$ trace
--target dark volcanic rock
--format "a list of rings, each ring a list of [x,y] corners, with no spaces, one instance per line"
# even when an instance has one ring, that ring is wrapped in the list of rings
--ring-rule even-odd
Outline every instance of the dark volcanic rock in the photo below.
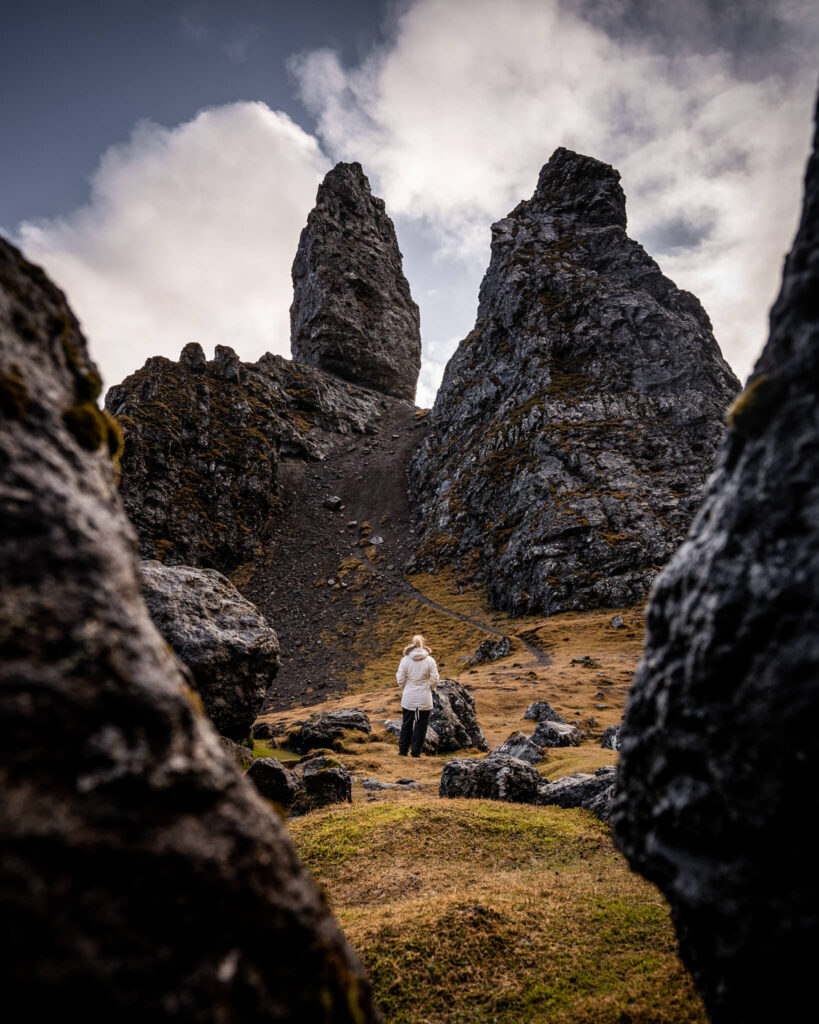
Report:
[[[448,761],[444,766],[439,791],[441,797],[455,797],[478,798],[525,803],[535,803],[542,780],[537,770],[530,765],[508,755],[493,752],[485,759],[458,758]]]
[[[275,802],[285,807],[290,807],[303,788],[302,781],[296,773],[287,768],[276,758],[257,758],[252,762],[246,776],[252,781],[262,796]]]
[[[314,749],[332,748],[335,742],[340,739],[345,730],[353,729],[369,734],[371,730],[370,720],[366,713],[358,709],[340,709],[334,711],[313,713],[298,729],[291,732],[288,737],[287,746],[298,753],[304,754]]]
[[[522,732],[518,731],[512,734],[498,747],[493,749],[492,754],[505,754],[532,765],[542,762],[545,756],[545,751],[543,747],[535,743]]]
[[[544,747],[579,746],[582,736],[578,728],[563,721],[545,720],[538,724],[531,738],[534,743]]]
[[[511,652],[511,640],[507,637],[502,637],[501,639],[495,640],[488,638],[481,643],[473,654],[466,663],[468,665],[475,665],[494,662],[495,661],[508,656]]]
[[[174,655],[153,626],[141,595],[135,538],[117,496],[109,448],[116,449],[117,432],[95,406],[101,382],[63,295],[13,248],[0,241],[0,688],[2,751],[0,818],[0,950],[4,971],[3,999],[34,1021],[63,1015],[97,1024],[104,1022],[347,1021],[377,1020],[362,968],[337,928],[279,821],[223,751],[217,733],[191,698]]]
[[[603,820],[608,821],[610,817],[616,774],[616,768],[606,766],[598,769],[594,774],[578,773],[561,778],[553,782],[544,782],[539,789],[538,802],[544,805],[555,805],[565,808],[582,808],[590,811]]]
[[[683,957],[692,971],[713,1022],[798,1019],[814,997],[815,951],[819,935],[819,895],[815,848],[808,831],[819,815],[819,729],[819,268],[819,129],[807,172],[802,219],[771,317],[771,335],[744,391],[731,410],[717,468],[689,537],[658,581],[648,609],[645,654],[634,680],[623,725],[618,795],[613,818],[617,839],[633,866],[657,884],[671,903]]]
[[[620,749],[621,735],[622,726],[618,724],[607,727],[603,734],[600,746],[606,749],[611,749],[616,751]]]
[[[598,161],[559,148],[542,170],[534,196],[493,227],[491,263],[482,284],[476,326],[450,359],[430,417],[428,434],[413,463],[411,477],[421,542],[414,562],[419,569],[459,562],[461,577],[486,580],[492,604],[516,613],[627,605],[645,597],[652,580],[681,541],[697,507],[721,437],[724,412],[740,386],[719,352],[707,315],[695,297],[676,288],[640,246],[626,235],[625,200],[616,170]]]
[[[477,719],[474,698],[467,689],[450,678],[441,680],[433,695],[433,710],[429,720],[428,739],[432,740],[435,753],[444,753],[461,749],[475,748],[479,750],[487,750],[487,744]]]
[[[332,803],[352,802],[352,780],[348,771],[341,763],[330,757],[318,756],[303,763],[302,780],[309,805],[312,809]]]
[[[527,720],[532,720],[538,723],[548,721],[566,724],[566,720],[545,701],[538,701],[529,705],[523,717]]]
[[[220,735],[220,741],[223,748],[240,768],[245,769],[249,767],[253,759],[251,750],[247,747],[238,743],[226,736]]]
[[[254,364],[240,364],[233,351],[218,345],[215,359],[207,363],[199,345],[187,345],[177,363],[157,356],[106,394],[106,408],[115,415],[124,433],[120,488],[127,513],[138,530],[143,558],[229,570],[258,555],[258,545],[267,540],[279,505],[281,464],[292,458],[300,460],[322,459],[344,438],[364,433],[382,414],[387,400],[373,391],[348,385],[323,372],[267,353]]]
[[[398,398],[413,401],[420,367],[421,349],[418,307],[412,299],[403,270],[394,228],[381,199],[372,196],[369,183],[359,163],[339,163],[325,178],[301,236],[293,267],[294,300],[291,309],[291,346],[294,359]]]
[[[142,589],[152,620],[179,658],[191,671],[195,687],[219,732],[237,741],[246,737],[263,703],[267,688],[275,677],[279,662],[279,648],[276,635],[253,605],[239,594],[235,587],[217,571],[186,566],[166,566],[156,561],[142,562]]]

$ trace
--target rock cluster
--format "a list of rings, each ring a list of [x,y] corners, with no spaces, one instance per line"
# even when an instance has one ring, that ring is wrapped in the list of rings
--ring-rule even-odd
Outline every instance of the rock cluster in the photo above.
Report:
[[[62,1014],[91,1022],[315,1020],[354,1023],[378,1020],[361,967],[298,858],[278,818],[239,773],[185,683],[174,655],[153,626],[141,595],[135,538],[117,496],[111,454],[117,452],[117,429],[95,405],[101,382],[64,296],[13,248],[0,240],[0,637],[0,732],[4,738],[0,810],[0,900],[4,909],[0,949],[4,970],[4,1000],[36,1021]]]
[[[293,359],[398,398],[413,402],[420,368],[421,348],[418,307],[412,299],[403,270],[394,228],[381,199],[374,197],[360,163],[340,163],[328,173],[318,190],[316,203],[303,230],[292,270],[294,295],[291,311],[291,344]]]
[[[256,556],[259,544],[268,538],[280,501],[280,462],[290,459],[305,460],[323,459],[342,439],[360,435],[381,416],[388,400],[369,390],[346,384],[323,372],[267,353],[255,363],[241,363],[233,350],[217,345],[215,360],[207,361],[200,345],[187,345],[178,362],[156,356],[106,394],[106,409],[115,416],[124,434],[120,487],[125,507],[138,532],[142,557],[172,563],[209,567],[227,571]]]
[[[538,723],[531,739],[533,743],[541,747],[552,747],[575,746],[579,745],[583,735],[577,727],[566,722],[566,720],[545,701],[538,701],[529,705],[523,717]]]
[[[625,199],[617,172],[605,163],[559,148],[542,170],[535,194],[492,228],[491,262],[481,286],[477,322],[448,364],[411,477],[421,541],[414,561],[418,569],[458,563],[461,578],[485,581],[493,604],[515,614],[626,605],[639,601],[686,533],[712,467],[726,409],[740,386],[720,353],[707,316],[695,297],[677,288],[626,231]]]
[[[187,566],[166,566],[157,561],[144,561],[142,565],[142,590],[152,620],[179,658],[191,671],[194,686],[201,697],[206,711],[220,733],[235,740],[247,737],[264,700],[267,689],[277,672],[279,661],[279,648],[276,635],[255,607],[218,571]]]
[[[333,803],[352,802],[352,779],[346,768],[334,758],[321,755],[304,759],[295,771],[287,767],[276,758],[256,758],[250,766],[247,776],[263,796],[295,814],[300,814]]]
[[[819,909],[815,848],[805,831],[819,814],[819,791],[815,783],[819,752],[819,417],[819,127],[806,174],[804,208],[795,243],[786,261],[781,292],[771,312],[771,335],[742,395],[733,406],[714,476],[688,538],[657,582],[648,610],[645,653],[631,689],[622,733],[618,796],[613,820],[618,841],[633,866],[658,885],[671,904],[683,956],[702,993],[713,1022],[797,1018],[812,1001]]]

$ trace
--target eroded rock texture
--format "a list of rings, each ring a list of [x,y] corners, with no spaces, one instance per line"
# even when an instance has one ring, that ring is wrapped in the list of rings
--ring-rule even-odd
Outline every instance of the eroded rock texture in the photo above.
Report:
[[[371,391],[346,384],[323,372],[267,353],[254,364],[242,363],[231,349],[218,345],[214,361],[207,361],[200,346],[191,343],[184,349],[178,362],[156,356],[106,394],[106,408],[115,415],[125,435],[120,487],[125,507],[138,532],[142,556],[170,563],[204,566],[227,571],[256,556],[269,534],[279,503],[281,468],[287,459],[323,459],[342,438],[362,433],[382,415],[385,400]]]
[[[293,359],[398,398],[413,401],[420,367],[421,349],[418,307],[412,299],[403,270],[394,228],[382,200],[372,195],[369,182],[358,163],[340,163],[328,173],[318,190],[316,204],[301,235],[293,267],[294,300],[291,309],[291,344]]]
[[[140,590],[135,538],[117,496],[108,444],[116,449],[116,432],[95,405],[100,381],[64,296],[14,249],[0,241],[0,631],[0,787],[0,892],[4,1001],[40,1021],[58,1014],[91,1022],[375,1021],[364,974],[302,866],[282,826],[232,762],[184,684],[176,659],[150,621]]]
[[[279,666],[279,647],[276,634],[253,604],[243,598],[232,584],[218,571],[187,566],[166,566],[157,561],[146,561],[141,564],[143,594],[152,620],[179,658],[191,671],[195,688],[201,697],[206,711],[220,733],[235,740],[247,737]]]
[[[726,408],[738,390],[738,381],[722,358],[706,314],[694,296],[675,287],[638,243],[626,236],[625,200],[617,172],[606,164],[560,148],[542,169],[535,194],[492,228],[491,263],[481,286],[477,323],[448,364],[412,474],[421,540],[415,564],[429,569],[456,561],[463,580],[485,579],[493,604],[515,613],[627,605],[640,600],[687,531],[714,460]]]
[[[819,156],[815,149],[808,166],[804,209],[795,244],[787,260],[781,292],[771,312],[771,335],[745,390],[732,409],[714,478],[687,540],[658,581],[648,609],[645,654],[633,684],[621,736],[621,757],[614,820],[618,841],[634,867],[658,884],[670,901],[682,951],[715,1022],[797,1019],[813,998],[819,907],[815,845],[806,831],[819,815],[819,792],[814,781],[819,760],[819,252]]]

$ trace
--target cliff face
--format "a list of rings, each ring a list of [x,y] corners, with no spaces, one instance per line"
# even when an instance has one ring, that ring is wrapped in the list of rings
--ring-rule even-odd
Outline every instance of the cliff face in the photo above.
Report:
[[[640,600],[687,531],[713,463],[726,409],[740,385],[720,354],[707,316],[694,296],[677,288],[626,231],[625,199],[616,170],[596,160],[559,148],[541,171],[535,194],[492,228],[491,262],[482,284],[476,325],[450,360],[431,415],[427,436],[410,473],[421,539],[415,562],[421,568],[458,562],[463,579],[485,579],[493,604],[515,613],[625,605]]]
[[[815,849],[804,830],[819,814],[815,777],[819,748],[819,420],[819,130],[807,172],[802,220],[771,317],[770,338],[745,390],[731,410],[714,477],[688,538],[659,580],[648,609],[645,653],[630,694],[622,737],[618,800],[614,817],[617,839],[633,866],[659,885],[671,903],[683,954],[705,998],[711,1021],[722,1022],[798,1018],[813,993],[819,910]]]
[[[117,496],[111,457],[117,447],[117,429],[95,405],[101,382],[63,293],[0,239],[0,691],[3,755],[0,767],[0,899],[3,909],[0,949],[5,970],[4,999],[39,1021],[58,1011],[90,1022],[280,1020],[357,1022],[377,1020],[362,968],[334,923],[324,900],[299,862],[280,820],[233,766],[184,681],[178,662],[151,623],[140,591],[135,539]]]
[[[318,370],[268,354],[254,364],[241,363],[231,348],[218,346],[214,360],[207,362],[200,345],[187,345],[178,362],[157,356],[106,394],[106,408],[116,416],[124,435],[120,487],[126,509],[138,532],[142,555],[169,563],[197,565],[226,571],[258,555],[259,547],[267,538],[279,501],[279,459],[321,460],[344,439],[362,433],[378,419],[389,400],[372,391],[348,384]]]
[[[294,299],[291,308],[291,343],[293,359],[398,398],[413,401],[420,367],[421,348],[418,307],[412,299],[403,270],[394,228],[381,199],[373,196],[360,164],[339,163],[325,178],[318,191],[316,203],[303,230],[293,266]]]

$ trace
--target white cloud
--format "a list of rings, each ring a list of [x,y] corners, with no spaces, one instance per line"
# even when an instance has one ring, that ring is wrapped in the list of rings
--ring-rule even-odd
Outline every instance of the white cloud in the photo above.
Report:
[[[260,103],[239,103],[200,112],[193,120],[170,129],[146,122],[137,126],[128,142],[106,151],[92,179],[89,203],[66,217],[20,224],[17,240],[29,258],[41,264],[66,293],[84,328],[107,384],[115,384],[154,354],[176,357],[185,343],[198,340],[207,350],[217,344],[230,344],[244,359],[255,359],[267,350],[289,355],[289,308],[292,298],[290,271],[301,229],[315,200],[316,187],[329,165],[314,139],[284,115]]]
[[[783,5],[782,21],[801,29],[798,58],[786,80],[762,52],[754,62],[754,80],[739,79],[737,55],[720,48],[715,26],[713,46],[682,47],[671,56],[668,41],[623,32],[619,40],[552,0],[417,0],[398,19],[394,39],[354,68],[344,68],[335,52],[324,49],[299,56],[291,63],[326,149],[336,158],[361,160],[398,224],[415,222],[439,254],[439,284],[489,260],[489,224],[533,192],[539,168],[559,144],[593,155],[619,167],[627,195],[630,229],[681,287],[694,291],[706,306],[725,354],[741,377],[747,373],[766,338],[768,308],[777,290],[783,256],[792,239],[800,204],[803,167],[808,148],[815,73],[816,20],[810,2]],[[440,327],[423,291],[418,290],[426,357],[441,365],[452,349],[451,329]],[[462,335],[470,329],[473,310],[464,306]],[[419,264],[411,257],[407,263],[412,284]],[[707,4],[697,14],[708,17]]]

